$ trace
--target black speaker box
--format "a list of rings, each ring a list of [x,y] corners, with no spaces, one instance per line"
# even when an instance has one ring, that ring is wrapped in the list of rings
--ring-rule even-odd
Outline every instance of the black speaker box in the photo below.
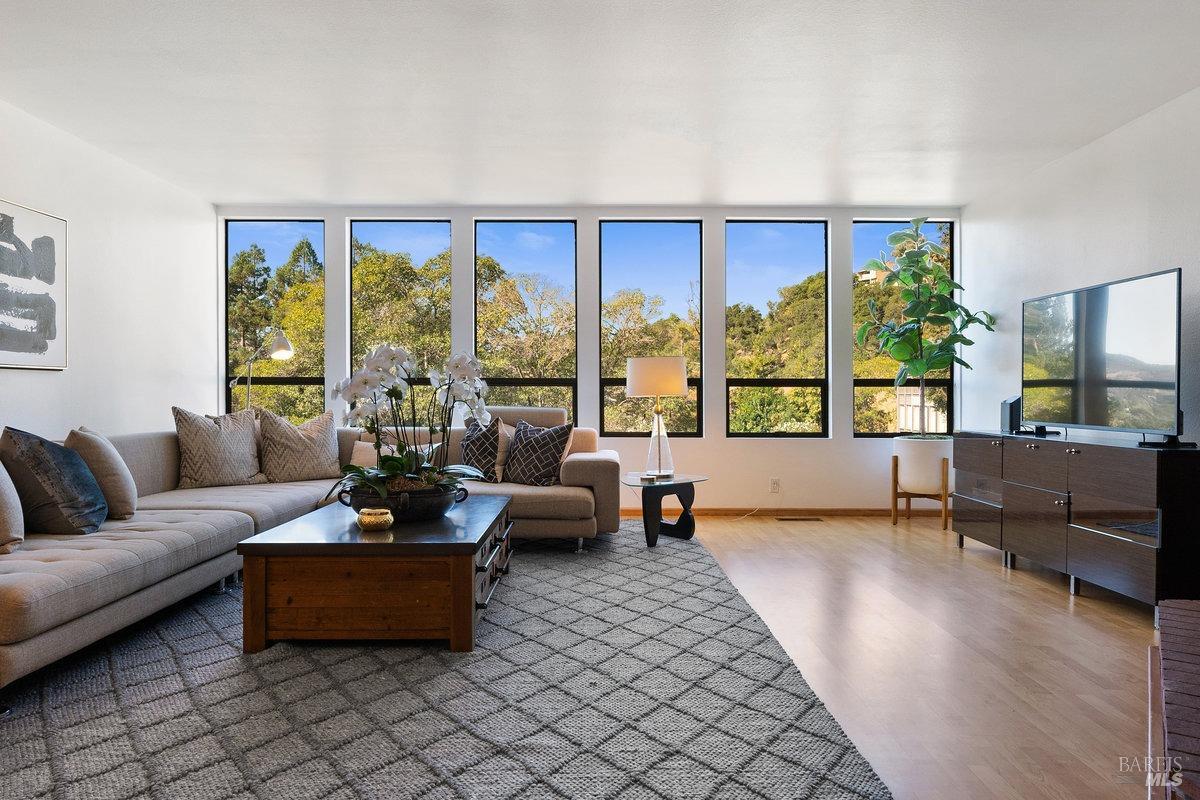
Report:
[[[1015,395],[1001,402],[1000,427],[1001,431],[1009,433],[1016,433],[1020,431],[1021,427],[1021,408],[1022,404],[1020,395]]]

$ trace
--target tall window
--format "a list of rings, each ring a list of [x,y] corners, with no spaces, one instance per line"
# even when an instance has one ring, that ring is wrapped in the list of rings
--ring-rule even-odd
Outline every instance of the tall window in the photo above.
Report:
[[[321,221],[227,220],[226,225],[226,410],[245,408],[247,363],[276,330],[282,330],[294,347],[294,355],[289,361],[261,357],[253,362],[251,403],[298,422],[308,419],[324,411],[324,227]]]
[[[827,360],[826,223],[819,221],[731,221],[726,223],[726,316],[727,434],[731,436],[822,436],[826,434]]]
[[[701,375],[701,222],[697,221],[604,221],[600,223],[601,372],[601,435],[648,435],[653,414],[653,399],[625,398],[626,359],[630,357],[681,355],[686,358],[689,392],[686,398],[663,398],[664,414],[669,433],[698,436],[702,434]]]
[[[854,428],[856,436],[887,436],[919,430],[921,409],[917,380],[910,380],[898,387],[893,383],[899,365],[879,349],[877,338],[870,334],[861,348],[854,344],[853,359],[854,409]],[[911,246],[906,242],[894,246],[886,244],[888,235],[909,226],[908,221],[855,221],[853,232],[855,271],[853,277],[853,331],[871,318],[869,303],[874,299],[884,319],[898,319],[906,303],[900,298],[900,284],[883,285],[884,272],[868,270],[862,266],[871,258],[880,258],[890,267],[894,267],[894,259]],[[926,429],[930,432],[945,432],[953,428],[953,386],[950,369],[929,372],[926,381]],[[922,229],[923,234],[946,249],[945,268],[953,274],[953,222],[927,222]]]
[[[351,323],[350,352],[352,368],[359,365],[365,353],[375,346],[384,343],[403,346],[411,352],[420,376],[425,376],[430,369],[440,369],[451,353],[451,235],[449,221],[377,220],[351,221]],[[418,403],[427,403],[433,395],[427,381],[414,383],[414,394]]]
[[[475,229],[475,349],[491,389],[487,398],[490,405],[520,405],[564,407],[576,418],[576,244],[574,221],[477,221]]]

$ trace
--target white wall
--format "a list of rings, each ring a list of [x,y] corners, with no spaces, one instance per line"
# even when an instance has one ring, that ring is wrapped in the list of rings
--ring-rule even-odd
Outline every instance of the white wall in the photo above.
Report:
[[[0,198],[67,219],[68,260],[67,369],[62,371],[0,369],[0,423],[57,438],[81,423],[108,433],[172,428],[171,404],[206,412],[217,411],[220,395],[215,331],[218,324],[218,278],[213,269],[217,239],[212,205],[9,105],[0,102]]]
[[[471,349],[473,341],[473,222],[476,218],[577,219],[578,287],[579,425],[599,427],[599,304],[598,223],[601,218],[683,218],[703,220],[703,308],[704,438],[673,438],[672,447],[677,471],[707,473],[713,479],[697,488],[697,508],[886,508],[889,501],[891,440],[853,438],[851,416],[851,224],[854,219],[906,219],[915,216],[957,219],[956,208],[679,207],[294,207],[253,205],[217,207],[218,218],[324,219],[326,243],[326,384],[330,385],[348,373],[348,218],[449,219],[452,224],[452,345],[455,351]],[[731,218],[829,220],[830,318],[830,439],[725,439],[724,336],[725,279],[724,221]],[[648,438],[606,438],[600,446],[618,450],[626,470],[644,469]],[[634,489],[627,489],[622,505],[637,508],[639,501]],[[781,493],[768,493],[768,479],[775,475],[781,479]]]
[[[975,336],[977,343],[963,355],[976,369],[962,371],[959,428],[997,428],[1000,400],[1020,392],[1020,303],[1025,298],[1178,266],[1183,268],[1182,402],[1188,439],[1200,434],[1200,242],[1200,88],[1182,96],[1061,159],[963,208],[960,259],[965,303],[992,311],[999,317],[998,334]]]

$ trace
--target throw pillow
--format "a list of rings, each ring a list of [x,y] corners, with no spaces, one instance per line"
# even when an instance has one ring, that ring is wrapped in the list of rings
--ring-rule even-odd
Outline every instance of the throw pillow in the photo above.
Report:
[[[500,441],[505,435],[501,427],[503,421],[498,417],[493,417],[489,425],[485,428],[475,419],[470,420],[461,444],[461,463],[474,467],[483,472],[485,481],[494,483],[498,481],[498,460]]]
[[[108,516],[113,519],[123,520],[131,518],[136,511],[137,501],[137,488],[133,476],[119,453],[108,439],[94,431],[82,427],[69,432],[64,444],[79,454],[86,464],[100,486],[108,507]]]
[[[271,483],[311,480],[341,477],[338,455],[337,429],[332,411],[328,411],[298,426],[266,409],[258,409],[261,437],[261,452],[262,470]]]
[[[251,409],[218,417],[209,417],[172,407],[180,448],[180,474],[179,489],[264,483],[268,480],[260,471],[256,442],[255,412]]]
[[[24,524],[21,503],[16,488],[4,467],[0,466],[0,554],[7,554],[12,552],[20,546],[24,536]]]
[[[20,499],[26,531],[50,534],[85,534],[95,532],[107,516],[108,510],[102,490],[80,455],[71,449],[26,432],[7,427],[0,439],[0,460],[7,471]]]
[[[363,467],[378,467],[378,456],[375,449],[374,441],[359,440],[354,443],[350,464]],[[385,444],[381,449],[382,455],[392,455],[396,452],[394,446]]]
[[[548,428],[535,427],[522,420],[517,425],[504,470],[505,481],[530,485],[548,486],[558,484],[561,464],[571,437],[572,427],[570,423]]]

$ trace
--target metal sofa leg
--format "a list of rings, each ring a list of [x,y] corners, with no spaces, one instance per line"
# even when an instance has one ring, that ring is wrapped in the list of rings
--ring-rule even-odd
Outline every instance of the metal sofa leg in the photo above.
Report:
[[[583,551],[584,547],[584,541],[583,537],[577,537],[577,547],[576,552],[579,553]]]
[[[209,587],[209,593],[215,595],[225,594],[226,588],[226,578],[222,578]]]
[[[11,716],[12,710],[10,707],[0,706],[0,720],[6,719]]]

